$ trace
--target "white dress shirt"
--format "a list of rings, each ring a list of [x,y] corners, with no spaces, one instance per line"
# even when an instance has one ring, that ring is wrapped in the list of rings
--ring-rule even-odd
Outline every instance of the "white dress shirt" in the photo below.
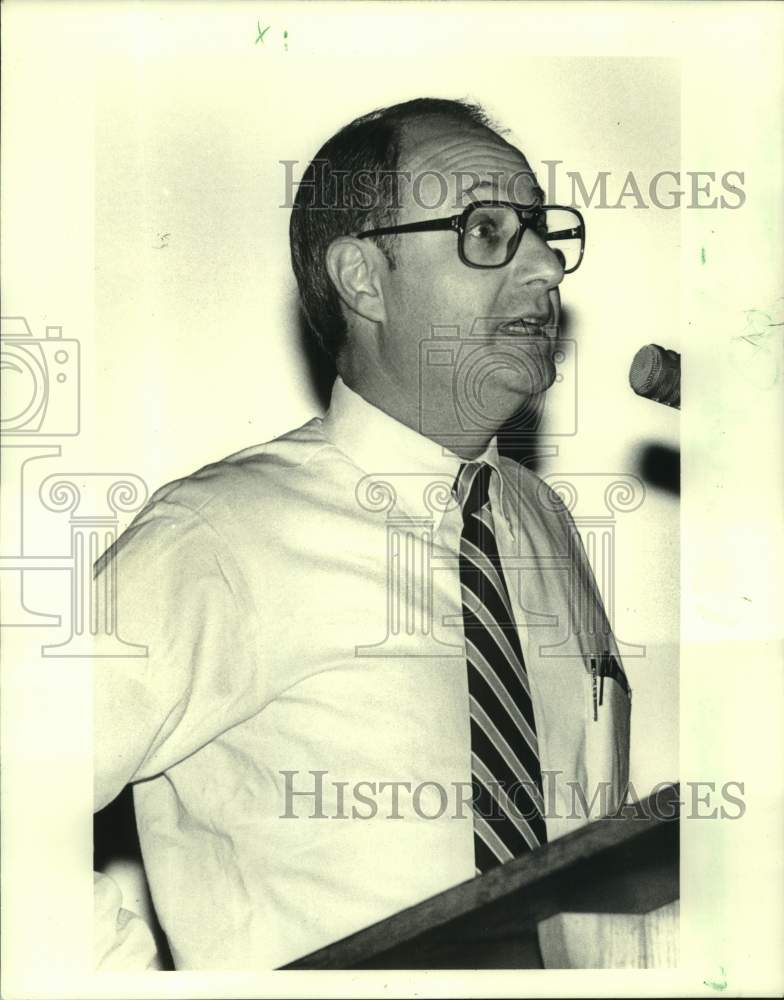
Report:
[[[96,808],[104,806],[132,781],[146,876],[178,969],[272,969],[474,876],[468,695],[458,563],[462,515],[450,492],[461,463],[460,458],[369,404],[337,379],[328,414],[272,442],[250,448],[161,489],[99,564],[97,572],[116,587],[120,637],[145,647],[148,655],[96,661]],[[598,782],[606,782],[610,795],[590,815],[616,807],[627,776],[629,699],[624,675],[606,678],[600,708],[589,664],[591,653],[617,654],[584,553],[564,506],[532,473],[499,455],[494,440],[481,458],[495,468],[490,492],[495,528],[531,684],[543,770],[555,772],[549,795],[548,836],[550,840],[587,821],[565,780],[580,782],[589,801]],[[117,901],[98,880],[99,919],[117,919]]]

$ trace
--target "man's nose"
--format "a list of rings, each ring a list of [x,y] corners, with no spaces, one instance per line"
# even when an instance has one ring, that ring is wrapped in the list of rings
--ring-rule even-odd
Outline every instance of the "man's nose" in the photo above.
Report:
[[[558,250],[553,248],[530,228],[523,234],[523,237],[512,262],[516,279],[525,283],[543,282],[548,290],[557,287],[564,278],[564,257]]]

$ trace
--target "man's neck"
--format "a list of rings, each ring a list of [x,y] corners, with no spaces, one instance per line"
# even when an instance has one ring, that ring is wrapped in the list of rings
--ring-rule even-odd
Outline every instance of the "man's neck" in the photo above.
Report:
[[[483,429],[467,436],[464,426],[440,427],[438,431],[428,431],[428,427],[437,423],[443,425],[444,414],[449,411],[448,407],[439,407],[430,400],[425,405],[418,400],[411,400],[408,394],[400,387],[386,383],[380,384],[371,383],[366,380],[353,380],[351,370],[339,373],[345,384],[369,403],[407,427],[447,449],[462,459],[471,460],[482,454],[497,432],[497,428]],[[428,421],[428,415],[434,418]]]

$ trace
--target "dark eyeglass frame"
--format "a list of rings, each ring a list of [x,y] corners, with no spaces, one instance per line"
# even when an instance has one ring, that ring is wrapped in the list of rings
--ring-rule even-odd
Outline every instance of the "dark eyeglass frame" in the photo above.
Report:
[[[449,217],[374,229],[355,234],[355,238],[361,239],[377,236],[405,233],[454,230],[458,235],[458,255],[463,265],[478,269],[496,269],[506,266],[514,257],[527,230],[536,228],[536,224],[549,209],[555,209],[572,212],[579,220],[579,225],[570,229],[560,230],[545,237],[538,233],[539,238],[549,246],[551,239],[580,238],[580,250],[577,262],[574,266],[564,270],[564,274],[573,273],[580,265],[584,255],[586,226],[582,215],[576,208],[556,204],[537,206],[528,206],[501,200],[483,200],[470,203],[460,214]],[[510,243],[511,249],[503,262],[495,264],[479,264],[467,260],[464,253],[464,241],[467,221],[474,210],[483,207],[511,207],[517,215],[519,227],[517,235]],[[558,253],[557,248],[549,247],[553,252]]]

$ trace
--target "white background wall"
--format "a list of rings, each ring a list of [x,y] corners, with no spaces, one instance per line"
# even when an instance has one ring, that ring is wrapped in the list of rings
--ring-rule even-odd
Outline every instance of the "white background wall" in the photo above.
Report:
[[[754,764],[770,751],[771,725],[764,748],[728,742],[738,707],[756,686],[755,716],[765,708],[766,648],[780,637],[775,589],[756,568],[780,543],[762,485],[771,483],[770,456],[780,454],[780,409],[762,389],[779,378],[775,350],[752,363],[737,344],[751,309],[770,310],[780,293],[781,143],[770,130],[781,109],[781,78],[775,26],[725,5],[630,7],[508,5],[202,4],[15,4],[10,18],[18,44],[4,54],[4,151],[4,315],[25,315],[37,336],[54,323],[83,345],[83,433],[66,443],[59,469],[138,473],[151,487],[302,422],[318,409],[296,341],[280,159],[306,160],[336,127],[372,107],[424,94],[475,97],[509,127],[535,167],[544,159],[562,159],[562,170],[613,171],[612,191],[629,169],[646,179],[659,170],[746,170],[748,199],[743,211],[589,210],[586,263],[562,288],[578,344],[579,429],[544,472],[636,473],[639,449],[652,442],[678,448],[678,415],[632,395],[625,382],[635,349],[650,340],[682,351],[694,405],[683,417],[688,550],[684,549],[685,639],[690,645],[683,740],[687,776],[728,778],[744,767],[749,790],[758,782]],[[618,518],[616,630],[624,641],[648,644],[648,658],[626,662],[635,693],[633,771],[640,790],[676,775],[678,506],[668,494],[650,488],[640,510]],[[70,809],[58,761],[89,762],[89,748],[57,705],[78,705],[88,689],[89,671],[54,663],[19,676],[27,732],[46,732],[71,754],[53,759],[44,745],[24,758],[36,776],[43,830],[50,805]],[[757,642],[753,658],[725,659],[737,636]],[[730,935],[724,924],[709,949],[714,961]],[[762,418],[762,437],[748,435],[749,413]],[[695,874],[714,855],[691,854]],[[767,868],[742,891],[768,884]],[[733,447],[746,461],[735,468],[727,457]],[[257,44],[257,18],[271,30]],[[738,680],[756,667],[760,671],[746,687]]]

